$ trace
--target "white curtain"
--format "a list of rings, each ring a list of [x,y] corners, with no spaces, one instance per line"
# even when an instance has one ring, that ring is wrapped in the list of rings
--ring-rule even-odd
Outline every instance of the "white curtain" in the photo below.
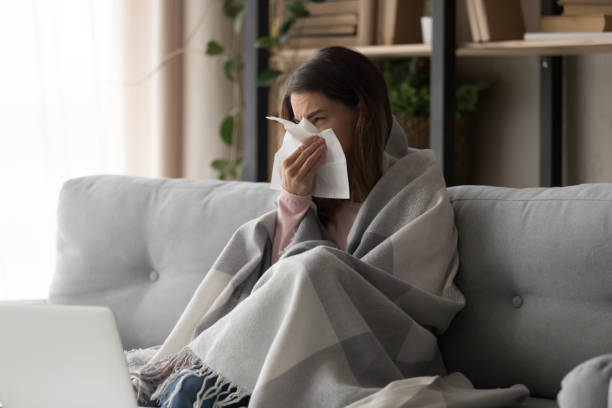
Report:
[[[123,174],[125,169],[119,77],[121,67],[119,41],[121,35],[118,0],[0,0],[0,136],[0,300],[46,298],[55,264],[56,214],[59,193],[62,183],[70,178],[94,174]]]

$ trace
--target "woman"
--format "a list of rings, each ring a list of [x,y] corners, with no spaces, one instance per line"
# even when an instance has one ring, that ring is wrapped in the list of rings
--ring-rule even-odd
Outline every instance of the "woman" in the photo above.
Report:
[[[383,153],[386,141],[392,126],[392,118],[386,84],[377,67],[363,55],[343,47],[330,47],[321,50],[318,54],[299,68],[292,76],[282,102],[281,117],[297,122],[306,117],[319,131],[331,128],[338,138],[346,157],[350,191],[350,200],[312,198],[311,193],[315,174],[324,161],[326,147],[323,137],[313,136],[282,162],[282,187],[278,202],[278,215],[273,254],[273,263],[277,260],[290,241],[293,233],[312,201],[317,205],[319,217],[340,249],[346,250],[346,238],[361,204],[383,173]]]
[[[432,152],[408,151],[403,133],[391,132],[393,123],[385,81],[376,66],[361,54],[342,47],[323,48],[293,74],[282,102],[281,117],[298,122],[305,118],[320,130],[333,128],[346,156],[350,190],[349,200],[325,199],[312,196],[314,177],[325,158],[325,144],[319,136],[313,136],[282,162],[282,187],[276,211],[244,225],[244,238],[235,233],[237,252],[227,254],[228,263],[223,264],[224,252],[210,271],[238,266],[240,277],[249,276],[218,296],[226,304],[205,315],[191,334],[193,349],[202,350],[203,358],[184,349],[157,363],[144,382],[155,386],[166,379],[153,395],[165,407],[245,407],[257,393],[255,406],[287,406],[288,400],[281,401],[275,387],[298,386],[298,390],[281,398],[299,398],[298,406],[333,406],[365,396],[392,380],[416,373],[435,373],[444,371],[434,337],[427,329],[445,330],[455,313],[464,306],[464,299],[452,282],[457,269],[456,232],[442,174]],[[405,349],[397,359],[394,355],[403,335],[407,341],[419,343],[421,347]],[[306,368],[303,363],[324,349],[329,351],[322,361]],[[272,253],[268,255],[268,236],[264,231],[273,231]],[[237,261],[250,248],[257,256]],[[376,199],[363,204],[378,184]],[[252,277],[257,282],[245,289],[243,285]],[[347,368],[346,361],[367,366]],[[290,370],[286,357],[300,370]],[[241,265],[255,265],[246,274]],[[310,331],[300,319],[318,328]],[[396,327],[403,327],[403,333],[393,334]],[[436,231],[422,239],[423,231]],[[410,296],[401,301],[401,292]],[[418,223],[406,226],[418,217]],[[321,302],[323,309],[312,306]],[[385,172],[392,173],[381,181]]]
[[[305,117],[320,131],[331,127],[339,140],[346,157],[351,199],[346,200],[313,198],[311,194],[315,175],[325,158],[326,145],[322,137],[314,135],[282,162],[282,187],[278,202],[278,209],[272,263],[277,261],[290,242],[294,232],[313,200],[319,210],[318,215],[337,245],[344,251],[349,230],[362,203],[383,172],[383,153],[387,137],[391,129],[392,119],[386,85],[378,68],[367,58],[361,54],[343,47],[330,47],[321,50],[318,54],[300,67],[292,76],[282,102],[281,117],[298,123]],[[179,400],[191,408],[198,390],[207,388],[200,377],[189,377]],[[229,407],[247,406],[248,402],[246,398]],[[213,396],[201,406],[212,407]],[[166,403],[166,397],[162,402],[162,408]],[[209,379],[211,386],[215,380]]]

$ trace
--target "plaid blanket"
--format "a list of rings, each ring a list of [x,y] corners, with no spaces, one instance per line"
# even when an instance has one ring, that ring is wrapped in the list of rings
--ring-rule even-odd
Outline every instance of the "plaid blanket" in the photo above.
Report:
[[[448,198],[444,178],[432,151],[407,148],[394,136],[388,141],[384,174],[364,202],[348,235],[346,252],[339,249],[317,217],[317,207],[313,204],[300,224],[292,241],[276,264],[270,266],[276,211],[272,211],[241,226],[234,234],[200,284],[169,336],[144,366],[133,368],[132,380],[141,405],[156,405],[163,396],[171,400],[180,389],[180,378],[187,373],[218,377],[214,388],[198,392],[197,399],[208,398],[228,383],[232,392],[219,395],[215,406],[227,406],[250,394],[249,406],[265,408],[304,407],[488,407],[507,406],[526,398],[529,392],[524,385],[477,391],[462,373],[448,374],[437,345],[436,335],[445,331],[458,311],[465,306],[464,296],[453,283],[459,264],[453,208]]]

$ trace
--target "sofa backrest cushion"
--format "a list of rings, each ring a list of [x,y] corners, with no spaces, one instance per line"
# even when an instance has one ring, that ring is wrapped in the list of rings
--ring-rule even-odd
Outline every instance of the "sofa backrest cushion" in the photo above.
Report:
[[[114,311],[124,349],[143,348],[163,343],[199,284],[218,255],[238,226],[274,208],[278,191],[270,189],[267,183],[233,182],[182,179],[148,178],[114,175],[95,175],[72,179],[65,182],[60,193],[58,212],[57,253],[56,267],[49,294],[49,302],[60,304],[107,305]]]
[[[503,387],[518,383],[526,384],[535,397],[556,398],[562,376],[585,359],[612,351],[612,183],[594,183],[557,188],[514,188],[462,185],[448,188],[457,223],[460,265],[456,283],[466,296],[466,305],[439,340],[448,371],[461,371],[479,388]],[[113,175],[96,175],[67,180],[61,190],[58,210],[57,263],[49,294],[50,303],[110,306],[115,314],[124,349],[149,347],[163,342],[213,262],[238,226],[274,208],[278,191],[269,189],[269,183],[229,182],[206,180],[147,178]]]
[[[513,188],[465,185],[450,187],[448,192],[455,211],[455,219],[459,235],[458,240],[460,268],[456,278],[457,287],[466,295],[466,306],[455,318],[446,332],[438,339],[448,371],[461,371],[479,388],[505,387],[517,383],[526,384],[533,396],[554,398],[559,390],[561,378],[577,364],[596,355],[612,352],[612,183],[592,183],[565,187],[543,188]]]

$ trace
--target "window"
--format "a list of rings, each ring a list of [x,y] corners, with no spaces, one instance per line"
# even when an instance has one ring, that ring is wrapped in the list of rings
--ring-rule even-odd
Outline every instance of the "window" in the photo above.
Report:
[[[124,174],[124,162],[119,77],[120,61],[118,5],[116,1],[80,0],[0,0],[0,49],[2,53],[0,68],[0,231],[0,300],[46,298],[55,267],[56,215],[59,193],[63,182],[70,178],[94,174]]]

